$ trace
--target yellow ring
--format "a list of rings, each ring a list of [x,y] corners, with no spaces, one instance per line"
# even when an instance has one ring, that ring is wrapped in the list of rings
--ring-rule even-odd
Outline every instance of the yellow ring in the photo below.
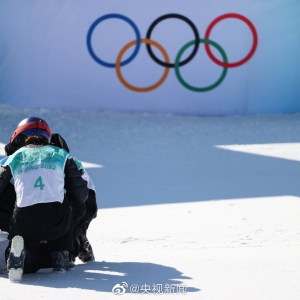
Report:
[[[116,72],[119,79],[122,84],[129,89],[133,91],[140,92],[147,92],[155,89],[161,85],[165,80],[167,77],[169,72],[169,68],[165,68],[163,75],[159,81],[152,85],[148,87],[136,87],[128,83],[123,77],[121,73],[121,69],[120,66],[122,57],[126,51],[127,50],[132,46],[136,44],[136,40],[133,40],[124,46],[121,50],[117,57],[116,64]],[[166,63],[170,63],[169,58],[167,53],[163,47],[159,44],[156,42],[149,39],[141,39],[141,43],[150,44],[156,47],[160,50],[164,57]]]

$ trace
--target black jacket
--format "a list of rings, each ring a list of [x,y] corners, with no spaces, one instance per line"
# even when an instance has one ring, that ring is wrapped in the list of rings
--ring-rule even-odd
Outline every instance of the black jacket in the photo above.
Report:
[[[9,221],[11,216],[12,216],[15,204],[16,199],[16,195],[15,190],[13,184],[9,183],[0,194],[0,230],[7,232],[9,232]]]

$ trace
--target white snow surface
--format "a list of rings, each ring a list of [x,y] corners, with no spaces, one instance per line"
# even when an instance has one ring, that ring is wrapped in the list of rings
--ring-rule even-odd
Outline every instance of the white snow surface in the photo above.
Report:
[[[20,121],[28,116],[39,116],[47,121],[53,132],[58,132],[65,138],[73,155],[84,162],[97,190],[98,216],[91,224],[87,234],[96,255],[96,262],[84,264],[77,260],[75,270],[62,274],[53,273],[51,269],[44,269],[35,274],[24,274],[21,284],[10,283],[5,273],[0,275],[0,299],[141,299],[156,298],[219,300],[296,300],[300,297],[300,115],[263,115],[211,117],[143,113],[70,111],[22,108],[0,105],[0,155],[4,155],[3,147]],[[113,295],[112,290],[117,283],[127,291],[122,295]],[[153,288],[161,285],[163,294],[155,294]],[[140,288],[135,295],[130,291],[131,286]],[[168,285],[175,287],[167,296]]]

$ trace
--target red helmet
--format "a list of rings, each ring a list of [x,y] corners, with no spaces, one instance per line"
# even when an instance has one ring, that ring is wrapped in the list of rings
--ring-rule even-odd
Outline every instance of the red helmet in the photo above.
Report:
[[[37,117],[30,117],[21,121],[12,135],[10,141],[11,144],[20,133],[26,136],[40,135],[43,136],[50,142],[52,134],[51,130],[47,123],[42,119]]]

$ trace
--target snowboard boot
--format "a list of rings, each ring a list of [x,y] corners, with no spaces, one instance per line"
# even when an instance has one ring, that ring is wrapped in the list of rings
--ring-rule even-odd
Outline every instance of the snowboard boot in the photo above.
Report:
[[[55,251],[51,253],[53,264],[53,271],[63,273],[67,271],[69,267],[69,256],[68,251]]]
[[[88,240],[85,234],[83,234],[79,237],[80,243],[80,248],[79,252],[78,257],[82,262],[94,261],[95,259],[93,251],[91,245]]]
[[[21,281],[24,269],[24,263],[26,256],[26,251],[24,248],[24,241],[22,237],[20,236],[15,236],[12,240],[11,248],[10,251],[7,262],[7,269],[9,278],[11,282],[19,282]]]

